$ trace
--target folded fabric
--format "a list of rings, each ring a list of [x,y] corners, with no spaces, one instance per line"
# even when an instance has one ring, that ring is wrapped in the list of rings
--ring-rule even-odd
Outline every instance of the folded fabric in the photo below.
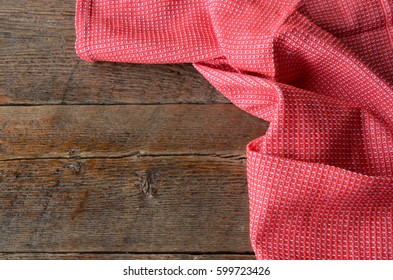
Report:
[[[281,0],[139,0],[77,0],[76,21],[76,50],[82,59],[90,61],[109,61],[139,63],[191,63],[223,94],[237,106],[245,111],[271,123],[267,133],[247,144],[247,170],[250,212],[250,236],[252,247],[258,259],[393,259],[393,0],[387,0]]]

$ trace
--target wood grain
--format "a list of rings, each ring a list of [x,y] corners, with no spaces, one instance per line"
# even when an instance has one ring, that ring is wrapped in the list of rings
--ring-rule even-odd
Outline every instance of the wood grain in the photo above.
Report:
[[[116,253],[111,254],[99,253],[95,254],[87,253],[56,253],[58,254],[50,253],[19,253],[1,254],[0,252],[0,259],[5,260],[32,260],[30,259],[39,260],[255,260],[255,256],[252,254],[138,254],[126,253],[122,254]]]
[[[6,106],[0,107],[0,160],[18,158],[76,157],[107,156],[115,157],[133,154],[145,155],[186,154],[206,155],[213,154],[219,154],[225,156],[244,156],[246,144],[266,131],[267,123],[242,111],[231,104],[217,104],[215,105],[142,105],[84,106],[79,105],[53,106]]]
[[[211,157],[179,156],[149,157],[132,156],[118,159],[82,159],[16,160],[0,162],[0,252],[76,252],[111,251],[152,253],[165,252],[227,252],[238,253],[251,252],[248,236],[248,201],[245,168],[245,163],[240,160]]]
[[[75,38],[74,19],[75,1],[46,1],[42,0],[30,1],[10,1],[0,0],[0,47],[1,51],[0,68],[0,104],[120,104],[197,103],[230,103],[227,99],[220,94],[190,65],[142,65],[118,63],[90,63],[82,61],[76,55],[74,45]]]
[[[245,151],[247,143],[265,133],[268,123],[239,110],[213,88],[190,64],[178,65],[143,65],[101,62],[93,63],[84,62],[77,57],[74,47],[75,36],[74,25],[75,1],[16,0],[10,1],[0,0],[0,255],[0,259],[253,259],[248,230],[248,201],[246,180]]]

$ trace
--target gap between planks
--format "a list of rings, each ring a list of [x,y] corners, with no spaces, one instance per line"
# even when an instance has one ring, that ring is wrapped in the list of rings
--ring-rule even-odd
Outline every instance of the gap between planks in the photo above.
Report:
[[[229,253],[209,252],[199,252],[191,253],[193,252],[175,253],[143,253],[121,252],[66,252],[62,253],[50,252],[42,252],[32,253],[21,252],[17,253],[0,253],[0,259],[7,260],[22,260],[24,259],[29,260],[33,259],[37,260],[52,260],[56,259],[63,260],[133,260],[255,260],[255,256],[252,252],[242,253],[235,253],[227,252]]]

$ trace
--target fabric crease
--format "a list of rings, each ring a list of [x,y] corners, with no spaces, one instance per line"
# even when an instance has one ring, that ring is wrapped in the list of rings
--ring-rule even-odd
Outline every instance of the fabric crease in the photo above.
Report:
[[[76,51],[83,60],[137,63],[193,63],[196,69],[220,92],[242,110],[271,122],[267,133],[247,144],[247,172],[250,212],[250,240],[257,259],[393,259],[393,64],[392,21],[393,1],[389,0],[287,0],[283,1],[261,0],[146,0],[142,1],[76,0]]]

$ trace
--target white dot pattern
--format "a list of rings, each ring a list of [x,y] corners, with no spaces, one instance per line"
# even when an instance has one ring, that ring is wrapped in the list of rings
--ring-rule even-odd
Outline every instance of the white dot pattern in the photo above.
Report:
[[[271,122],[267,134],[247,144],[247,169],[250,209],[250,241],[258,259],[393,259],[393,0],[278,0],[77,0],[76,27],[77,34],[76,49],[81,58],[90,61],[109,61],[139,63],[192,63],[215,87],[238,107],[253,115]]]

